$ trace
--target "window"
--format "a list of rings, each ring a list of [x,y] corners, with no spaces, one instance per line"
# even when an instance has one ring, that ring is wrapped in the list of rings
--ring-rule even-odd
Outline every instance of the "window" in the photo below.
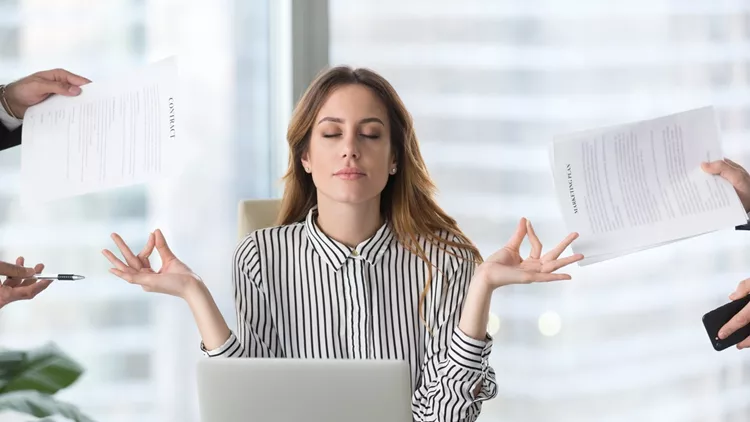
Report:
[[[176,254],[204,278],[231,327],[235,324],[231,284],[231,256],[237,241],[236,206],[240,199],[271,195],[269,98],[273,82],[269,74],[269,2],[265,0],[184,3],[167,0],[93,2],[72,0],[63,2],[18,2],[18,7],[0,1],[0,18],[0,81],[9,81],[43,69],[62,67],[90,78],[176,54],[181,65],[181,113],[178,117],[180,139],[185,145],[185,169],[181,178],[169,187],[139,186],[63,200],[46,207],[25,210],[18,204],[20,148],[0,152],[0,260],[12,261],[20,254],[33,263],[44,262],[50,272],[82,273],[88,278],[80,283],[55,283],[35,300],[7,306],[0,311],[0,336],[3,347],[30,348],[51,340],[81,363],[87,373],[68,391],[63,391],[61,398],[77,404],[95,420],[111,422],[198,421],[194,365],[202,356],[199,350],[200,339],[187,306],[176,298],[150,294],[108,274],[109,264],[99,251],[114,246],[108,235],[118,231],[134,249],[141,249],[150,230],[161,227]],[[19,34],[18,50],[9,50],[11,39],[1,33]]]
[[[651,117],[713,103],[720,112],[725,153],[746,166],[750,165],[750,122],[745,118],[750,101],[747,62],[750,4],[741,0],[722,2],[656,2],[645,0],[617,3],[582,0],[523,2],[504,0],[414,0],[330,0],[330,63],[372,67],[392,82],[413,115],[426,163],[440,190],[440,202],[486,255],[505,244],[520,216],[530,217],[548,247],[566,235],[553,193],[546,148],[556,133]],[[498,374],[499,398],[484,405],[481,421],[626,420],[684,421],[689,420],[750,421],[750,378],[737,351],[714,352],[705,336],[700,316],[722,303],[740,280],[750,275],[747,235],[728,230],[585,268],[571,268],[572,281],[553,284],[506,287],[495,292],[492,310],[501,320],[491,360]]]

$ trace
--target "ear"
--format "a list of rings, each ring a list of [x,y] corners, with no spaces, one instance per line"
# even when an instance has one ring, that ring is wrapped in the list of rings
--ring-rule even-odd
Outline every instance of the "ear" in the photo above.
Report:
[[[391,161],[389,167],[389,174],[391,170],[395,168],[398,170],[397,167],[398,161],[396,155],[397,154],[391,154]]]
[[[309,152],[306,151],[306,152],[302,154],[301,161],[303,168],[308,172],[310,172],[306,170],[311,168],[309,157]]]

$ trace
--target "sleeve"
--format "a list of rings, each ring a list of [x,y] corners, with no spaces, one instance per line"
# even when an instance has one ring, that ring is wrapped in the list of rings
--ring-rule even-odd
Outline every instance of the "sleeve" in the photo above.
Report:
[[[253,234],[243,240],[235,250],[233,262],[233,291],[237,316],[237,335],[233,331],[224,345],[212,350],[206,350],[201,342],[201,349],[207,357],[279,357],[281,349],[276,330],[269,310],[267,298],[262,277],[261,262]]]
[[[735,229],[738,230],[750,230],[750,223],[745,223],[747,224],[735,226]],[[750,213],[748,213],[748,220],[750,220]]]
[[[475,263],[468,259],[464,259],[459,264],[453,275],[446,278],[448,286],[442,290],[437,309],[436,327],[426,343],[425,359],[421,381],[413,396],[412,404],[415,420],[427,421],[456,422],[471,422],[476,420],[481,410],[482,402],[497,396],[497,389],[494,371],[488,361],[492,345],[492,338],[488,335],[482,340],[473,339],[462,332],[458,327],[459,320],[470,281],[474,273]]]
[[[0,106],[0,151],[16,146],[21,144],[21,120],[13,118],[5,111],[4,107]]]

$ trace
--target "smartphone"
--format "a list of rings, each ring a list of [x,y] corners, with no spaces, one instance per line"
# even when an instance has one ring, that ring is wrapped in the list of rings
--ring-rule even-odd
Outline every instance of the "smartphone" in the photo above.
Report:
[[[750,336],[750,324],[741,328],[728,337],[722,340],[718,338],[718,332],[724,325],[750,302],[750,294],[744,297],[733,301],[719,307],[705,314],[702,319],[705,328],[714,349],[720,351],[737,344],[738,343]]]

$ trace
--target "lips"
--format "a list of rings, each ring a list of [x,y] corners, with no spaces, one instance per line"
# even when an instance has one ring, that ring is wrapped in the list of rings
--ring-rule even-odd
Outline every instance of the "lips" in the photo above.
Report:
[[[333,174],[336,176],[353,175],[357,175],[364,176],[365,174],[363,171],[356,168],[344,168]]]
[[[364,177],[365,173],[361,170],[356,168],[351,167],[347,167],[338,171],[333,175],[341,179],[348,180],[355,180]]]

